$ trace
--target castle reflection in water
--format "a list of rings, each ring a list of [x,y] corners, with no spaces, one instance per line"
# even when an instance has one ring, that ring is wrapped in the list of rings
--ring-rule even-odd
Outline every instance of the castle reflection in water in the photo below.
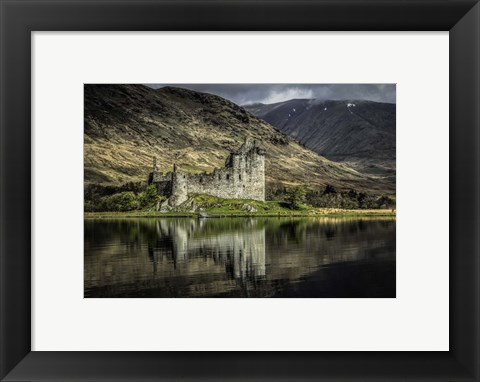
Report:
[[[214,219],[164,218],[154,219],[85,220],[85,234],[84,291],[85,297],[395,297],[395,219],[380,220],[264,218],[230,218]]]
[[[148,252],[153,264],[154,273],[158,273],[158,262],[170,264],[176,269],[179,263],[187,264],[194,263],[197,258],[204,261],[206,256],[210,257],[215,264],[225,268],[226,274],[231,278],[252,280],[265,275],[265,227],[258,227],[258,221],[250,219],[242,220],[241,230],[220,232],[214,235],[208,233],[208,223],[213,220],[201,219],[195,220],[191,219],[173,223],[167,220],[159,220],[155,221],[156,240],[148,243]],[[201,235],[206,231],[206,235]]]

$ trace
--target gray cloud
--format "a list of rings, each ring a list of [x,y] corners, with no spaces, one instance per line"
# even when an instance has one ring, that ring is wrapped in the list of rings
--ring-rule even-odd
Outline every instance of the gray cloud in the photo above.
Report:
[[[262,102],[267,104],[284,101],[297,98],[312,98],[324,100],[368,100],[380,102],[396,103],[396,84],[145,84],[154,88],[158,88],[166,86],[174,86],[217,95],[230,100],[240,105]]]

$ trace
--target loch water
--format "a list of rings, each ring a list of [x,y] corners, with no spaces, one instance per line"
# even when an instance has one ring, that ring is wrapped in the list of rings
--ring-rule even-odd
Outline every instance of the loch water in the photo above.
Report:
[[[84,297],[91,298],[247,297],[252,298],[275,297],[294,298],[394,298],[396,294],[396,218],[259,218],[162,218],[84,219]]]

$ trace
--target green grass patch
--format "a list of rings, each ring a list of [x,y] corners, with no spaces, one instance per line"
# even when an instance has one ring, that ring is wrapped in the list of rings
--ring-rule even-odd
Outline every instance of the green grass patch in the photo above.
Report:
[[[206,214],[212,217],[232,217],[251,216],[266,217],[270,216],[315,217],[395,217],[395,211],[390,209],[351,209],[329,208],[319,208],[313,207],[303,204],[293,210],[288,203],[281,201],[260,201],[248,199],[224,199],[209,195],[201,194],[194,194],[189,196],[194,200],[195,204],[196,212],[190,212],[183,210],[181,206],[169,212],[160,212],[153,209],[137,210],[121,212],[85,212],[85,218],[126,218],[130,217],[134,218],[143,217],[196,217],[200,214]]]
[[[301,215],[308,211],[308,207],[304,207],[297,210],[291,210],[285,202],[271,201],[260,201],[249,199],[224,199],[209,195],[200,194],[198,195],[192,195],[197,207],[202,211],[210,215],[224,215],[228,216],[235,215],[241,216],[258,215]]]

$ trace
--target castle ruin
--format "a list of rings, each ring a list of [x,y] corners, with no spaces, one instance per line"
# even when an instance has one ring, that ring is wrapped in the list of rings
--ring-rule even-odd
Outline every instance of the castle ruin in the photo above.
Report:
[[[158,171],[155,158],[153,162],[153,169],[148,178],[148,184],[155,184],[158,194],[167,197],[169,206],[178,206],[187,200],[189,194],[206,194],[227,199],[251,199],[265,201],[265,151],[257,145],[255,140],[246,139],[242,146],[236,151],[229,153],[223,168],[217,168],[211,173],[192,174],[178,170],[174,163],[173,171],[165,174]]]

